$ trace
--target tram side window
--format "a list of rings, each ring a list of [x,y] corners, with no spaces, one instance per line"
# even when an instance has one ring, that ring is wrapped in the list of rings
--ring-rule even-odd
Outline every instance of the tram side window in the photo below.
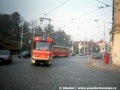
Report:
[[[64,51],[67,51],[66,47],[65,49],[64,47]]]
[[[66,48],[66,51],[69,51],[69,48]]]
[[[59,48],[58,47],[54,47],[54,51],[59,51]]]
[[[67,50],[65,47],[64,49],[65,53]]]
[[[66,50],[67,52],[67,48],[63,48],[64,53]]]
[[[60,48],[62,49],[62,52],[66,51],[63,49],[65,48]]]
[[[58,48],[54,47],[54,51],[57,51],[57,49]]]
[[[69,51],[69,48],[59,47],[54,47],[54,51],[60,51],[64,52]]]
[[[62,53],[64,50],[62,47],[61,49]]]
[[[61,48],[58,48],[59,51],[61,51]]]

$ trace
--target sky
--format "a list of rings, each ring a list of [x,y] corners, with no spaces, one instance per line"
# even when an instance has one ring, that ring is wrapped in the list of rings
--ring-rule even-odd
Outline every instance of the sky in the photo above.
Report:
[[[56,31],[60,29],[65,31],[67,33],[65,34],[71,35],[73,40],[86,40],[88,41],[92,39],[97,42],[98,41],[102,39],[104,40],[104,30],[105,32],[105,41],[108,42],[110,41],[110,35],[109,33],[112,27],[112,18],[112,11],[113,5],[112,7],[113,1],[111,0],[0,0],[0,13],[3,14],[11,14],[16,11],[20,13],[21,16],[28,22],[32,21],[30,20],[35,20],[37,21],[37,25],[42,27],[42,28],[50,22],[48,20],[44,20],[42,24],[40,24],[40,18],[46,18],[51,19],[50,24],[54,26],[54,30],[56,30]]]

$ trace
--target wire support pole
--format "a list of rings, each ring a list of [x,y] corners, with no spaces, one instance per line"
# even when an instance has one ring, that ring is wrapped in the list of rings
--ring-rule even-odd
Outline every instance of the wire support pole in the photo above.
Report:
[[[50,31],[51,33],[50,27],[50,23],[51,19],[49,18],[45,18],[41,17],[40,20],[40,24],[42,24],[44,20],[48,20],[49,22],[49,26],[48,30],[49,28],[48,37],[50,37]]]

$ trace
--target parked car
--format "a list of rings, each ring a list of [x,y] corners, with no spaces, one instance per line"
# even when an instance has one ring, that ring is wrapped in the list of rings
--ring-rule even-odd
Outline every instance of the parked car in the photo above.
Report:
[[[3,62],[12,63],[13,59],[11,52],[8,50],[0,50],[0,62]]]
[[[79,56],[84,56],[84,53],[80,53]]]
[[[102,54],[98,53],[96,53],[92,55],[94,59],[102,59]]]
[[[31,57],[31,52],[29,51],[24,51],[21,53],[22,57],[28,58],[26,57]]]
[[[90,51],[89,53],[88,51],[87,55],[91,55]]]
[[[75,52],[71,52],[70,55],[72,56],[76,56],[76,53]]]

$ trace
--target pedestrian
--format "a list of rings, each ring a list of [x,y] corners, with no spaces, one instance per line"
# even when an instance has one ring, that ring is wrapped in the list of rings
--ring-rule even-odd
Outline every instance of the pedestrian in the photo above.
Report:
[[[109,55],[110,54],[106,53],[104,55],[104,60],[105,64],[108,64],[109,60]]]

